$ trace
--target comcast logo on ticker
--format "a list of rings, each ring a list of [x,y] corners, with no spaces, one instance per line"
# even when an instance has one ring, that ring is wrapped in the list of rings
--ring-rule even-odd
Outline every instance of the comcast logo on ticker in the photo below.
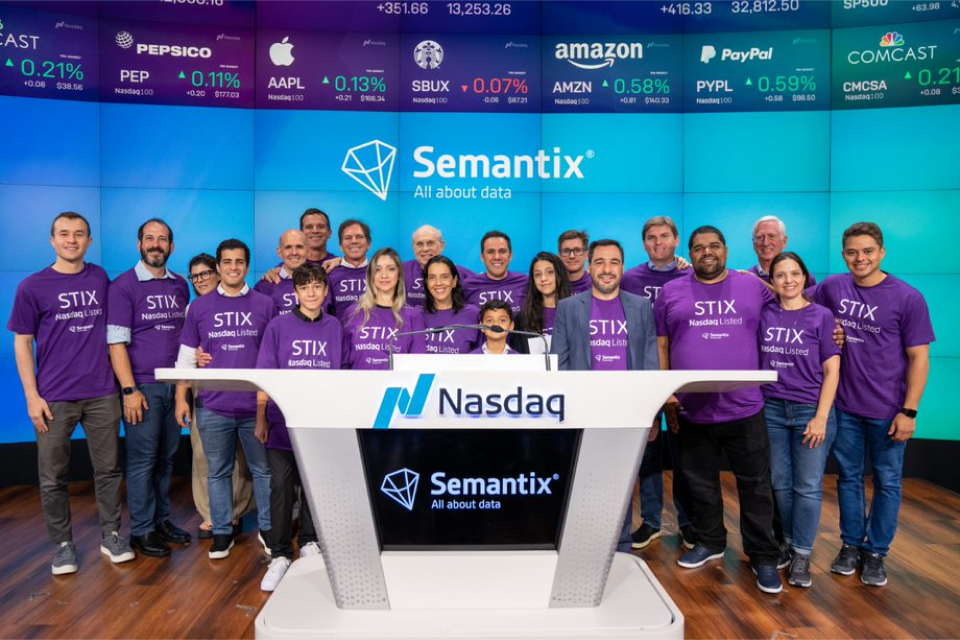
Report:
[[[352,148],[347,151],[342,167],[343,172],[383,201],[387,199],[393,169],[396,157],[397,148],[378,140],[374,140]]]

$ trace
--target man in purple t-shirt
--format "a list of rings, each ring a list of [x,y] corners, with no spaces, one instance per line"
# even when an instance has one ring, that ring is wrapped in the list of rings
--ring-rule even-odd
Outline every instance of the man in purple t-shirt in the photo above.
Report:
[[[429,225],[423,225],[412,234],[412,247],[415,259],[405,261],[403,265],[405,282],[406,305],[424,309],[426,298],[426,290],[423,280],[423,268],[431,258],[443,253],[445,246],[445,242],[439,229]],[[457,271],[461,282],[466,278],[477,274],[459,265]]]
[[[117,563],[133,560],[136,555],[119,533],[121,522],[121,472],[119,462],[119,435],[120,405],[107,351],[106,316],[109,279],[102,267],[83,261],[92,241],[88,220],[75,212],[61,213],[53,220],[50,241],[57,257],[53,265],[24,279],[17,288],[7,329],[15,333],[14,348],[17,366],[24,390],[28,415],[36,430],[41,502],[48,533],[57,547],[51,567],[54,576],[77,572],[76,546],[73,542],[67,478],[69,471],[71,437],[79,420],[83,427],[94,472],[94,483],[101,530],[101,551]]]
[[[935,340],[927,305],[921,293],[900,279],[880,270],[885,253],[882,230],[872,222],[858,222],[844,231],[842,256],[850,273],[830,276],[815,288],[815,301],[831,310],[843,326],[847,336],[836,400],[838,430],[833,449],[839,467],[838,490],[842,547],[831,567],[832,572],[850,576],[861,566],[861,582],[871,586],[883,586],[887,581],[884,560],[896,532],[901,496],[903,459],[906,443],[915,433],[918,409],[927,380],[929,368],[929,344]],[[867,456],[872,462],[874,491],[869,513],[865,510],[864,466]]]
[[[126,443],[127,493],[131,522],[131,546],[142,555],[157,557],[170,556],[170,550],[166,543],[186,544],[191,535],[171,522],[169,493],[174,457],[179,446],[181,430],[174,416],[175,385],[155,380],[154,369],[174,366],[178,351],[180,334],[189,300],[189,289],[185,279],[167,269],[167,262],[174,248],[173,232],[163,220],[154,218],[143,223],[138,230],[138,248],[141,258],[133,268],[117,277],[110,285],[107,321],[107,340],[114,372],[122,388],[124,430]]]
[[[587,256],[587,248],[589,244],[589,239],[586,231],[574,230],[567,230],[558,236],[558,254],[566,269],[571,290],[574,295],[588,291],[591,287],[591,279],[585,267]]]
[[[643,549],[661,535],[663,504],[663,475],[664,441],[672,463],[673,475],[672,489],[682,544],[688,549],[693,549],[693,534],[690,519],[689,490],[680,467],[680,458],[676,435],[669,429],[663,433],[663,439],[658,437],[648,443],[639,472],[641,527],[632,534],[632,548]],[[686,263],[682,266],[675,252],[680,242],[676,225],[672,219],[666,216],[655,216],[644,222],[641,235],[644,249],[648,257],[647,261],[625,272],[622,284],[623,290],[648,299],[655,307],[658,295],[666,283],[681,277],[689,277],[691,271]],[[657,418],[654,434],[659,433],[661,419]]]
[[[747,270],[769,284],[770,282],[770,267],[774,258],[782,253],[786,248],[788,238],[785,223],[778,217],[771,215],[760,217],[754,224],[752,237],[753,249],[759,262]],[[808,277],[807,286],[812,286],[816,284],[816,280],[811,273]]]
[[[696,545],[677,561],[684,568],[698,567],[713,559],[722,558],[726,545],[720,477],[721,452],[725,452],[737,480],[744,551],[749,557],[761,591],[778,594],[783,588],[777,569],[778,545],[773,536],[774,505],[770,469],[770,448],[763,410],[763,397],[758,386],[730,392],[681,394],[667,403],[668,426],[678,431],[681,466],[689,487]],[[726,269],[727,249],[723,234],[715,227],[703,226],[690,235],[689,247],[694,276],[679,278],[665,284],[656,302],[656,319],[662,369],[756,370],[759,366],[758,338],[762,308],[775,299],[762,282],[753,276]]]
[[[198,347],[211,357],[208,368],[254,368],[265,327],[276,314],[276,306],[270,298],[250,289],[245,281],[249,268],[249,248],[240,240],[230,239],[219,243],[216,254],[220,283],[216,291],[196,299],[190,306],[181,335],[177,367],[196,368],[196,351]],[[270,476],[265,447],[255,436],[256,416],[256,392],[228,392],[203,390],[197,396],[195,426],[199,431],[209,466],[208,482],[213,532],[213,542],[208,554],[211,559],[227,558],[233,545],[233,500],[232,479],[237,439],[242,443],[253,479],[259,526],[262,534],[269,534],[271,527],[269,502]],[[187,400],[188,382],[177,385],[175,414],[181,427],[189,427],[191,409]]]
[[[509,236],[499,231],[488,231],[481,240],[481,258],[485,267],[485,272],[461,279],[468,302],[480,308],[487,300],[498,299],[508,303],[516,316],[522,306],[528,279],[525,274],[509,271],[508,267],[512,259],[512,244]]]
[[[287,315],[299,305],[294,288],[292,277],[293,271],[306,262],[307,240],[304,233],[294,229],[286,230],[280,237],[276,253],[282,262],[277,274],[279,281],[275,283],[264,279],[255,285],[254,290],[271,298],[277,306],[279,315]]]
[[[305,210],[300,217],[299,228],[306,238],[305,259],[307,263],[322,265],[329,273],[340,261],[339,257],[327,251],[327,243],[332,234],[329,216],[318,208],[312,207]],[[281,283],[280,270],[283,265],[282,261],[281,264],[271,269],[264,274],[262,280],[274,284]],[[287,269],[288,273],[293,269]]]
[[[657,370],[659,366],[656,344],[655,324],[650,301],[622,290],[621,285],[624,256],[622,246],[615,240],[595,240],[589,247],[589,269],[592,285],[590,291],[561,300],[558,305],[550,353],[557,354],[560,370]],[[630,535],[632,512],[628,498],[623,526],[618,546],[619,551],[629,551],[631,544]]]
[[[361,220],[349,219],[339,225],[338,236],[343,257],[339,265],[329,272],[328,310],[336,317],[342,320],[348,309],[360,299],[366,289],[366,271],[368,256],[372,241],[371,231],[368,225]]]

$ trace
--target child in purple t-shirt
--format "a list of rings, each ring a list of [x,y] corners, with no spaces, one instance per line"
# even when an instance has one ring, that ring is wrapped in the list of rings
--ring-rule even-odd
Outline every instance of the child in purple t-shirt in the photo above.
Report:
[[[257,368],[278,369],[309,369],[336,370],[342,367],[347,351],[341,326],[337,319],[321,311],[327,292],[327,274],[321,266],[307,263],[293,271],[292,282],[301,304],[289,314],[276,317],[266,326],[257,361]],[[261,590],[274,592],[293,560],[292,528],[294,503],[299,499],[301,524],[298,536],[300,556],[318,555],[320,551],[308,501],[301,489],[300,474],[283,415],[278,406],[263,391],[257,392],[257,417],[256,436],[266,447],[271,476],[270,498],[271,530],[270,550],[273,559],[261,583]]]
[[[508,331],[512,331],[514,327],[512,308],[508,303],[502,300],[493,299],[484,303],[480,310],[480,323],[484,326],[497,328],[502,331],[490,330],[482,331],[485,338],[480,347],[471,352],[472,354],[489,355],[503,355],[516,353],[507,343]]]

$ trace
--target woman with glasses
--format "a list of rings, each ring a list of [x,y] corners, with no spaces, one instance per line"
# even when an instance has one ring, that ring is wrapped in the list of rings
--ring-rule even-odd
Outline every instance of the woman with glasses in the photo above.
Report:
[[[405,286],[402,262],[396,251],[390,248],[379,249],[371,258],[366,268],[366,289],[361,298],[346,311],[342,321],[349,348],[347,360],[351,369],[389,369],[389,353],[425,353],[424,335],[399,335],[403,333],[425,329],[421,311],[405,304]]]
[[[423,280],[425,284],[426,295],[423,315],[426,328],[446,327],[452,325],[477,325],[479,321],[479,309],[475,306],[467,303],[460,280],[458,268],[452,260],[443,255],[437,255],[428,260],[423,269]],[[479,331],[467,329],[453,329],[446,331],[426,335],[425,349],[427,353],[467,354],[476,349],[480,341]]]
[[[213,537],[207,477],[208,473],[208,463],[197,428],[189,429],[192,448],[192,489],[195,506],[201,518],[198,534],[199,539],[208,539]],[[232,522],[236,525],[242,517],[254,509],[253,484],[242,448],[238,441],[236,457],[232,478],[234,513]],[[190,260],[189,265],[190,280],[198,297],[215,291],[220,281],[216,268],[216,259],[209,254],[201,253]],[[196,415],[194,407],[192,415]],[[198,357],[198,363],[203,361]]]
[[[552,336],[557,305],[559,301],[572,295],[567,274],[567,269],[561,259],[552,253],[540,252],[533,258],[529,270],[528,282],[523,304],[516,323],[516,330],[545,334],[548,349]],[[544,354],[544,339],[518,335],[512,335],[511,348],[520,353]]]

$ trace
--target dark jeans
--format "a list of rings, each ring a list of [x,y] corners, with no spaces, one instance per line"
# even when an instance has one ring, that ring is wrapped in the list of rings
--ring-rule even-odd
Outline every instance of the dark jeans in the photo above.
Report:
[[[163,383],[149,383],[137,386],[149,404],[141,422],[132,426],[124,420],[124,430],[126,443],[127,493],[131,522],[131,534],[139,537],[155,530],[155,525],[170,519],[169,493],[174,457],[178,448],[181,430],[174,417],[174,385]]]
[[[300,500],[300,527],[298,535],[298,546],[302,549],[304,545],[318,540],[305,492],[301,489],[301,479],[293,451],[268,448],[267,453],[271,476],[270,502],[271,526],[270,546],[273,558],[282,556],[289,559],[293,559],[292,528],[292,519],[293,505],[299,494]]]
[[[640,489],[640,511],[643,521],[655,529],[660,529],[662,524],[663,500],[663,470],[664,448],[671,459],[673,470],[673,483],[672,496],[674,505],[677,511],[678,526],[682,528],[690,525],[689,510],[689,491],[681,471],[677,440],[677,436],[668,429],[660,432],[656,440],[648,443],[642,461],[639,473]]]
[[[887,433],[892,422],[861,417],[837,410],[837,434],[833,450],[839,466],[838,487],[841,539],[846,544],[886,556],[896,532],[901,501],[903,462],[906,442],[894,442]],[[865,456],[869,456],[873,469],[874,492],[868,516],[866,509],[864,487]]]
[[[697,542],[712,552],[720,552],[726,548],[726,534],[720,476],[721,452],[725,452],[732,471],[736,477],[740,508],[740,523],[744,552],[757,564],[775,564],[778,556],[778,546],[772,534],[774,502],[771,485],[770,462],[770,446],[763,411],[741,420],[712,424],[694,424],[680,417],[679,446],[682,472],[686,478],[690,491],[693,525]]]
[[[94,473],[94,485],[101,530],[104,535],[121,529],[121,488],[122,474],[119,462],[119,440],[120,402],[117,393],[102,397],[72,402],[48,402],[54,419],[47,423],[48,429],[46,433],[37,432],[39,477],[42,507],[49,535],[55,544],[72,541],[71,516],[67,478],[69,467],[72,435],[79,421],[82,425],[86,437]]]

